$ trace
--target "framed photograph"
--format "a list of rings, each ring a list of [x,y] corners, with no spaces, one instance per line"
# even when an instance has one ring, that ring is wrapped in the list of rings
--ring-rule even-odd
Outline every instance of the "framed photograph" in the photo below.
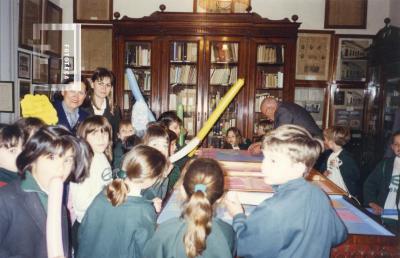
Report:
[[[44,84],[48,83],[49,71],[48,73],[49,66],[48,62],[48,58],[36,55],[33,55],[32,64],[32,83],[35,84]]]
[[[81,44],[82,48],[81,53],[82,58],[81,61],[81,71],[94,71],[98,67],[104,67],[111,70],[112,68],[112,27],[96,26],[82,26],[81,31]]]
[[[30,80],[31,78],[31,54],[29,53],[18,51],[18,78],[26,79]]]
[[[10,81],[0,81],[0,93],[1,91],[0,98],[0,112],[7,113],[14,113],[14,103],[15,105],[14,98],[14,82]]]
[[[36,44],[41,44],[43,38],[41,33],[40,39],[35,39],[34,43],[33,30],[33,24],[40,24],[44,22],[43,8],[44,0],[20,0],[19,5],[20,8],[19,13],[19,47],[32,50],[35,43]]]
[[[332,88],[332,94],[333,98],[331,118],[332,125],[336,125],[345,126],[355,130],[361,130],[362,128],[364,112],[364,106],[365,96],[364,89],[344,88],[339,86]]]
[[[250,0],[194,0],[194,12],[201,13],[244,13],[248,12],[246,10],[251,4]]]
[[[75,23],[111,23],[112,19],[113,9],[113,0],[74,0],[73,5],[73,18]]]
[[[30,81],[20,80],[19,82],[20,96],[20,100],[24,98],[23,97],[27,94],[30,94],[31,92],[31,85]]]
[[[329,68],[332,36],[333,32],[314,32],[309,31],[305,32],[299,32],[297,42],[296,65],[296,80],[317,80],[324,81],[328,80],[329,72]]]
[[[49,60],[49,76],[48,80],[49,84],[60,84],[62,80],[61,77],[61,65],[62,63],[60,58],[54,57],[50,57]]]
[[[360,36],[338,35],[336,42],[337,50],[336,73],[335,77],[337,81],[360,81],[365,82],[367,75],[367,65],[368,61],[367,54],[367,50],[372,43],[372,36]]]
[[[58,56],[58,58],[61,54],[62,35],[62,31],[60,30],[56,31],[52,31],[48,30],[50,31],[45,31],[45,45],[47,45],[47,49],[46,52],[48,54],[53,54]],[[62,8],[49,1],[48,0],[46,7],[46,23],[51,24],[61,24],[62,22]]]
[[[317,124],[320,128],[323,128],[325,123],[326,116],[325,112],[326,106],[325,98],[326,100],[326,92],[325,88],[315,87],[310,87],[302,85],[296,85],[295,90],[295,100],[294,98],[295,103],[305,108],[310,114],[314,119]]]
[[[367,12],[368,0],[325,0],[325,22],[324,27],[326,28],[359,29],[366,29]]]

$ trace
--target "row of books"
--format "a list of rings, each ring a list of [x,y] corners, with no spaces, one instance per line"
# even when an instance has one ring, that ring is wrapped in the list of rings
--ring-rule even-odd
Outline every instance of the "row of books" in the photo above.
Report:
[[[197,62],[197,43],[175,42],[171,45],[170,51],[170,55],[171,61],[182,61],[193,62]]]
[[[212,130],[212,134],[215,135],[225,135],[227,131],[230,127],[235,127],[236,125],[236,118],[231,118],[227,119],[221,119],[218,121],[216,123],[213,127]]]
[[[270,73],[260,70],[259,69],[257,76],[257,83],[258,87],[265,88],[283,88],[283,73],[281,72],[274,73]]]
[[[230,85],[236,82],[237,80],[237,67],[231,67],[229,68],[212,68],[210,71],[210,84],[221,85]]]
[[[216,43],[212,45],[211,50],[211,62],[237,62],[238,60],[238,43]]]
[[[128,46],[128,48],[126,58],[126,65],[141,66],[150,66],[151,62],[151,49],[147,47],[145,47],[141,45],[130,45],[132,46]]]
[[[136,79],[139,86],[142,91],[150,91],[151,89],[151,71],[149,70],[135,70],[133,71]],[[130,90],[130,89],[127,76],[125,73],[124,86],[124,90]]]
[[[268,45],[259,45],[257,49],[257,63],[273,63],[271,64],[278,63],[283,63],[284,61],[284,47],[280,46]]]
[[[170,73],[170,83],[173,84],[196,84],[197,82],[197,71],[196,66],[190,65],[183,65],[179,66],[171,66]]]
[[[185,113],[189,113],[197,111],[196,110],[196,100],[197,98],[196,89],[184,89],[177,94],[170,94],[169,97],[169,110],[176,110],[178,104],[183,104]]]

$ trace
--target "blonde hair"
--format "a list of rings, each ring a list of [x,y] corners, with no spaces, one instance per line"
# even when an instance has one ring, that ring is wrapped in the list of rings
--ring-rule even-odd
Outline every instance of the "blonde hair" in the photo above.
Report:
[[[112,147],[113,143],[112,138],[113,133],[112,132],[112,127],[111,125],[105,117],[96,115],[87,118],[80,124],[77,130],[77,136],[86,140],[88,135],[98,129],[99,129],[103,132],[104,131],[108,133],[109,137],[109,142],[107,147],[104,153],[110,162],[112,159]]]
[[[200,158],[188,163],[184,170],[183,186],[187,195],[187,199],[181,216],[186,220],[188,227],[183,239],[186,254],[189,258],[193,258],[201,254],[206,248],[206,239],[211,231],[213,212],[213,204],[223,195],[224,189],[224,176],[222,168],[217,161],[207,158]],[[203,189],[198,189],[199,184],[202,188]]]
[[[351,137],[349,128],[348,127],[340,126],[334,126],[324,130],[323,134],[325,139],[330,140],[331,140],[336,144],[340,146],[343,146],[350,141]]]
[[[140,180],[158,178],[162,176],[167,166],[167,161],[165,156],[159,151],[151,147],[143,145],[137,145],[130,151],[126,154],[123,160],[122,169],[126,174],[123,176],[131,180],[135,179]],[[107,197],[113,206],[117,206],[125,202],[129,189],[128,185],[124,182],[124,178],[116,178],[107,186],[106,191]]]
[[[264,138],[262,148],[266,150],[273,152],[282,153],[286,154],[294,163],[304,163],[309,170],[313,165],[323,149],[323,144],[321,140],[312,136],[307,130],[302,127],[294,125],[283,125],[274,130],[267,132]]]

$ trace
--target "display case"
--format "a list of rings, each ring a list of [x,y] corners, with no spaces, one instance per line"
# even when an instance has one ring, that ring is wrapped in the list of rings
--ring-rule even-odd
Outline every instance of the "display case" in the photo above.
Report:
[[[178,105],[182,104],[184,109],[184,126],[188,132],[188,139],[195,135],[202,127],[230,87],[240,78],[245,79],[245,85],[223,113],[210,131],[203,144],[220,147],[227,128],[234,126],[238,128],[246,138],[252,138],[255,124],[260,117],[259,108],[259,95],[268,93],[293,102],[294,91],[295,47],[298,28],[297,17],[293,16],[293,21],[286,19],[273,21],[262,17],[255,13],[237,14],[213,14],[164,12],[164,6],[160,6],[162,11],[143,18],[132,18],[124,17],[120,19],[117,13],[113,22],[114,48],[113,69],[117,75],[116,99],[118,104],[123,107],[128,118],[133,102],[128,90],[124,68],[133,69],[143,94],[148,98],[149,104],[156,117],[167,110],[177,110]],[[137,64],[125,61],[129,59],[136,60],[131,56],[139,46],[149,56],[149,64]],[[145,78],[149,77],[148,81],[150,88],[145,86],[146,79],[140,79],[139,73]]]

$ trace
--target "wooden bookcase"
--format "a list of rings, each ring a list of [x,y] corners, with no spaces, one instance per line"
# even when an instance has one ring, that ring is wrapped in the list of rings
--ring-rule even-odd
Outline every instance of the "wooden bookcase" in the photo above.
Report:
[[[293,22],[286,18],[282,20],[271,20],[260,17],[257,13],[235,14],[213,14],[170,12],[158,11],[147,17],[137,18],[119,17],[119,13],[113,14],[116,18],[113,22],[113,69],[117,76],[116,99],[119,106],[124,108],[124,115],[129,117],[133,100],[125,78],[125,69],[133,69],[140,87],[152,110],[157,116],[166,110],[175,110],[177,105],[181,103],[184,105],[184,124],[188,131],[189,137],[196,134],[230,86],[239,78],[245,78],[245,86],[224,113],[209,134],[208,143],[215,146],[219,145],[226,129],[231,126],[237,126],[244,136],[252,139],[256,122],[261,116],[259,109],[259,97],[268,94],[293,102],[294,95],[295,52],[298,27],[297,16],[292,16]]]

